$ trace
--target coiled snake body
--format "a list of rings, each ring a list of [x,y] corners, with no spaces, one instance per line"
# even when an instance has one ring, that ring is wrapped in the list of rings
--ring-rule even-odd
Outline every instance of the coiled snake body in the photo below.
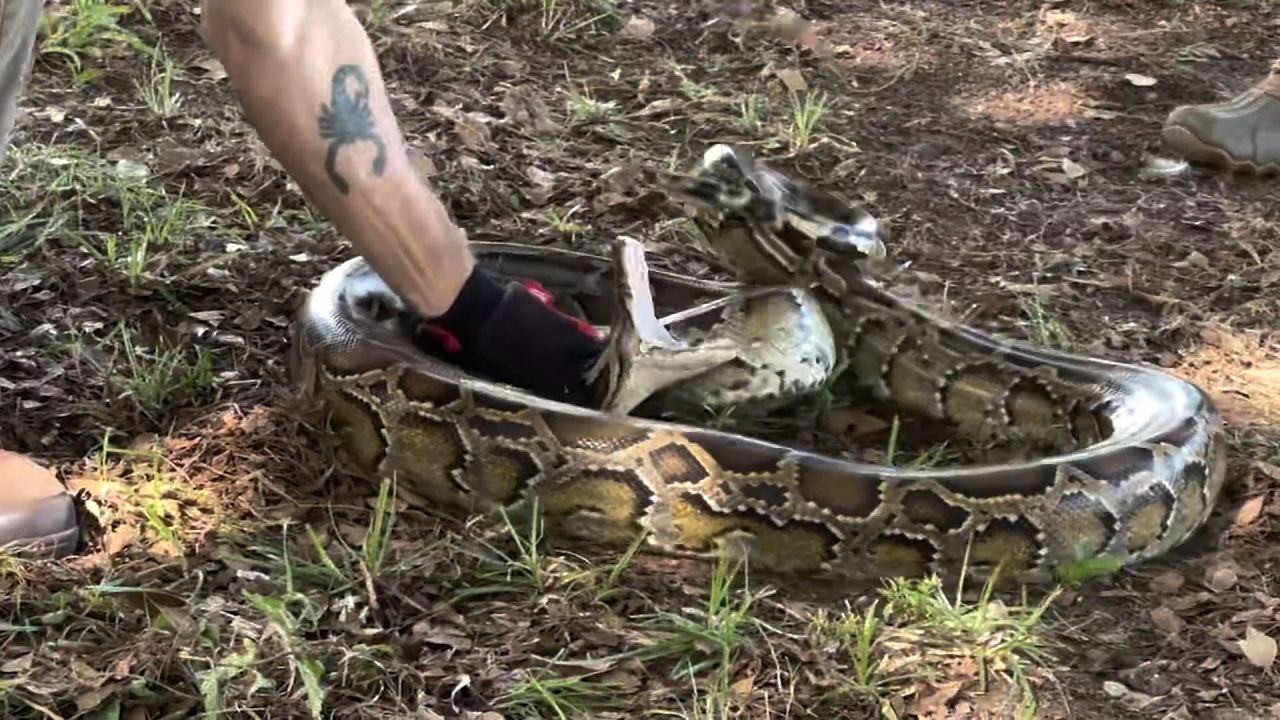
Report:
[[[665,191],[698,207],[695,217],[711,247],[740,274],[737,283],[712,282],[646,268],[637,242],[620,239],[613,258],[514,244],[472,243],[479,263],[509,277],[539,280],[563,305],[608,328],[609,348],[590,374],[601,391],[599,409],[558,403],[466,373],[424,350],[400,301],[358,257],[329,271],[314,289],[294,328],[295,367],[304,386],[325,405],[357,467],[372,475],[395,476],[401,497],[413,504],[465,513],[505,510],[520,519],[537,503],[550,535],[622,546],[644,531],[648,549],[704,557],[722,550],[748,554],[752,568],[775,572],[855,578],[967,572],[1033,582],[1051,581],[1064,566],[1100,559],[1122,566],[1162,554],[1186,540],[1207,518],[1223,486],[1225,449],[1218,412],[1201,388],[1158,369],[1080,356],[1002,339],[944,318],[890,293],[854,260],[884,253],[874,220],[861,210],[759,165],[727,146],[714,146],[691,174],[659,174]],[[786,403],[820,389],[837,369],[891,407],[944,425],[965,436],[1051,449],[1035,460],[959,467],[907,468],[858,463],[727,432],[651,418],[631,409],[686,404]]]

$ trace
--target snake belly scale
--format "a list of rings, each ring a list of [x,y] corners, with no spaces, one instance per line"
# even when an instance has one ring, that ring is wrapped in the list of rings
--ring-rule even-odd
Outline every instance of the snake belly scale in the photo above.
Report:
[[[397,297],[359,257],[330,270],[312,291],[293,328],[294,371],[303,388],[329,415],[355,468],[371,476],[396,477],[398,492],[412,505],[466,514],[504,509],[518,518],[536,501],[550,535],[612,546],[625,545],[643,531],[650,551],[709,558],[724,549],[748,555],[752,568],[778,573],[861,579],[931,573],[953,577],[963,564],[970,574],[1045,583],[1063,566],[1102,557],[1124,566],[1156,557],[1182,543],[1205,522],[1224,484],[1226,450],[1218,411],[1201,388],[1159,369],[1052,351],[959,324],[890,292],[851,259],[884,253],[874,222],[865,212],[833,195],[806,187],[727,146],[713,146],[691,174],[660,173],[665,191],[700,208],[695,218],[711,246],[739,275],[737,282],[713,282],[653,269],[627,276],[623,240],[612,258],[554,248],[500,243],[472,243],[478,262],[507,277],[540,281],[563,303],[609,329],[608,372],[600,372],[602,406],[589,408],[555,402],[461,371],[413,342],[412,320]],[[1048,449],[1033,460],[956,467],[904,468],[854,462],[737,434],[623,412],[639,403],[787,401],[814,391],[836,366],[890,407],[947,425],[962,435]],[[651,381],[619,407],[616,386],[640,345],[624,342],[659,311],[665,313],[660,350],[702,360],[711,370]],[[817,338],[753,360],[750,349],[804,321],[813,323],[795,337]],[[808,367],[786,366],[786,357],[803,358]]]

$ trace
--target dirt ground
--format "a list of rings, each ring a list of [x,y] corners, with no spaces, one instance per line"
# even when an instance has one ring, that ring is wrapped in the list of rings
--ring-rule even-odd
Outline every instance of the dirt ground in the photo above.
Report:
[[[1158,150],[1159,125],[1174,105],[1226,98],[1260,79],[1280,50],[1280,15],[1273,0],[1036,2],[801,2],[787,8],[812,23],[807,27],[737,2],[385,2],[359,8],[374,37],[400,120],[423,170],[471,237],[596,249],[620,232],[646,239],[656,264],[710,270],[664,215],[607,191],[604,172],[633,161],[687,164],[711,142],[744,142],[780,168],[860,200],[890,227],[890,252],[926,294],[977,325],[1114,359],[1156,363],[1204,384],[1225,411],[1233,440],[1230,486],[1209,529],[1173,557],[1052,595],[1043,616],[1010,630],[1023,599],[1006,598],[975,619],[915,585],[880,601],[921,611],[909,622],[891,616],[870,650],[857,648],[872,593],[820,598],[751,578],[752,589],[727,592],[710,568],[641,556],[599,560],[543,551],[451,521],[403,513],[386,533],[370,533],[388,505],[333,466],[332,440],[289,413],[285,327],[307,288],[351,250],[309,207],[242,120],[224,72],[201,42],[193,3],[51,2],[27,104],[0,185],[0,446],[32,453],[89,496],[96,522],[85,554],[53,565],[6,560],[1,576],[0,691],[7,717],[798,717],[1280,718],[1275,639],[1280,637],[1280,217],[1276,183],[1175,168]]]

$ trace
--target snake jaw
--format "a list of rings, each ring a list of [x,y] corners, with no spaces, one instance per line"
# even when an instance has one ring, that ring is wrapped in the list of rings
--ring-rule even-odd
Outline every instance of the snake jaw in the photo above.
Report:
[[[726,338],[691,346],[676,340],[657,318],[642,244],[633,238],[619,237],[613,247],[616,294],[618,302],[606,347],[585,377],[589,384],[600,384],[600,409],[620,416],[627,414],[656,392],[689,379],[732,360],[737,354],[736,345]]]

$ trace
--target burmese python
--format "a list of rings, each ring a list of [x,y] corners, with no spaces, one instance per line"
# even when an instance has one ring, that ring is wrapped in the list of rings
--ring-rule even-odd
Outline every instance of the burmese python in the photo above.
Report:
[[[1207,518],[1224,482],[1224,446],[1218,412],[1202,389],[1158,369],[1089,358],[1002,339],[940,317],[890,293],[851,260],[883,251],[871,216],[832,195],[802,186],[724,146],[715,146],[691,174],[657,173],[662,191],[698,206],[695,218],[713,249],[737,271],[742,283],[712,282],[655,270],[646,275],[638,244],[620,240],[613,258],[519,244],[472,243],[479,263],[512,278],[535,279],[594,323],[611,326],[609,358],[596,369],[603,404],[616,412],[557,403],[467,374],[423,350],[399,301],[359,257],[328,271],[312,292],[295,325],[294,356],[304,387],[323,403],[356,466],[371,475],[396,476],[399,494],[413,505],[470,513],[503,509],[520,519],[537,503],[549,535],[614,545],[629,543],[643,530],[650,550],[705,557],[722,548],[748,552],[753,569],[858,578],[935,573],[952,577],[961,566],[981,577],[1000,563],[1002,577],[1037,582],[1052,579],[1055,568],[1098,558],[1125,565],[1162,554],[1185,540]],[[783,401],[812,391],[839,367],[884,402],[967,435],[1053,448],[1036,460],[962,467],[906,468],[857,463],[726,432],[617,412],[647,404],[703,398],[723,403],[768,396]],[[748,356],[779,337],[795,344],[778,355]],[[734,315],[771,318],[766,324],[734,323]],[[664,330],[653,318],[659,311],[677,319]]]

